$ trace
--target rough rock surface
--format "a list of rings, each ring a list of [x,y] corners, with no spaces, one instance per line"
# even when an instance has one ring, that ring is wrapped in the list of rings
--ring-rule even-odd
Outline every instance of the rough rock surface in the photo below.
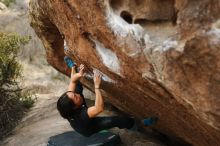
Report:
[[[67,54],[73,58],[78,64],[83,63],[87,66],[88,72],[82,83],[93,91],[92,78],[92,69],[97,69],[102,72],[104,81],[102,86],[103,92],[107,100],[120,109],[138,117],[142,118],[154,115],[159,116],[159,122],[153,127],[162,133],[179,138],[192,145],[206,146],[209,145],[215,146],[220,145],[220,61],[220,15],[219,11],[220,7],[220,0],[196,0],[192,1],[186,0],[94,0],[87,1],[77,0],[43,0],[32,0],[30,4],[31,20],[31,24],[42,41],[46,49],[48,62],[55,68],[61,72],[69,75],[69,71],[65,66],[63,58],[65,54],[63,50],[64,36],[68,46],[69,50]]]

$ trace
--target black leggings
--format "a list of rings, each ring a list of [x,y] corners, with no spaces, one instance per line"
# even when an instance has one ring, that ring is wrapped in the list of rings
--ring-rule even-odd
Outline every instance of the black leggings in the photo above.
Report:
[[[119,129],[125,128],[129,129],[133,127],[135,123],[135,120],[132,118],[128,117],[112,116],[110,117],[96,117],[91,119],[91,123],[88,125],[90,125],[87,130],[86,130],[80,133],[85,136],[91,136],[93,134],[98,132],[102,130],[105,130],[115,127],[121,128]]]

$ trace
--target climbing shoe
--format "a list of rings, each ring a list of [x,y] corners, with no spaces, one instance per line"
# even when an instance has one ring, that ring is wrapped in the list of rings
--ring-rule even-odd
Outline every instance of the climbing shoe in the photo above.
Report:
[[[69,68],[71,68],[75,66],[76,64],[75,63],[70,57],[66,56],[65,55],[64,60],[65,62]]]
[[[148,126],[152,125],[156,123],[158,119],[158,117],[149,117],[151,118],[147,118],[143,120],[143,122],[144,126]]]

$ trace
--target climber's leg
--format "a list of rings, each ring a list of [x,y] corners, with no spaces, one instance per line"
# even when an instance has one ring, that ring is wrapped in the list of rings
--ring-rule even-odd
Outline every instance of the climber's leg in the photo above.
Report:
[[[134,125],[135,121],[133,118],[127,117],[113,116],[111,117],[96,117],[91,119],[91,124],[90,122],[91,127],[90,125],[87,130],[83,133],[82,134],[86,136],[89,136],[100,131],[109,129],[115,127],[117,127],[121,129],[124,128],[130,129]]]

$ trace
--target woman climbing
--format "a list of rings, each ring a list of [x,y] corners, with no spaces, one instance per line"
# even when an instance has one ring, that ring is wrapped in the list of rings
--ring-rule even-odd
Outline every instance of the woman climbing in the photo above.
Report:
[[[103,98],[100,91],[101,78],[101,74],[97,71],[94,72],[94,81],[95,95],[96,97],[94,106],[88,107],[87,107],[83,94],[83,89],[82,85],[79,80],[79,79],[83,77],[84,71],[85,66],[81,64],[77,72],[77,68],[76,65],[72,60],[72,59],[66,56],[64,59],[68,67],[72,69],[70,82],[68,87],[68,91],[63,94],[59,99],[57,103],[57,108],[61,116],[69,121],[70,125],[79,133],[85,136],[89,136],[102,130],[113,128],[113,127],[124,128],[130,129],[130,128],[134,127],[135,123],[135,122],[134,118],[126,117],[115,116],[105,117],[97,117],[104,109],[104,103]],[[148,118],[146,119],[145,120],[145,125],[151,125],[155,123],[157,119],[155,118]]]

